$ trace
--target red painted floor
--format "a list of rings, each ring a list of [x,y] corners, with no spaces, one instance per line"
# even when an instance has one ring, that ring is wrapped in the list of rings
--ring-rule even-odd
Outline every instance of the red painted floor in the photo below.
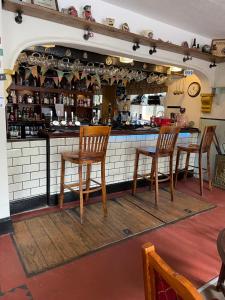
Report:
[[[77,260],[64,266],[60,267],[30,278],[26,278],[12,241],[9,235],[0,237],[0,300],[21,300],[25,299],[44,300],[90,300],[94,299],[103,300],[144,300],[142,270],[141,249],[141,245],[149,241],[153,242],[161,256],[178,272],[189,278],[197,287],[199,287],[218,275],[220,264],[216,248],[216,241],[218,233],[225,225],[225,191],[214,188],[212,193],[205,189],[204,200],[217,204],[217,208],[171,225],[167,226],[120,243]],[[185,183],[180,183],[178,188],[187,193],[198,197],[198,184],[192,180]],[[16,297],[16,291],[20,294],[24,292],[19,289],[12,293],[11,289],[20,286],[25,286],[26,295]]]

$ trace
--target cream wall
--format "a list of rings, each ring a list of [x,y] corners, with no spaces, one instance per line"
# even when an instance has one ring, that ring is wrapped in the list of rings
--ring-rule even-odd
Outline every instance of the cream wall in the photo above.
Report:
[[[193,126],[198,127],[199,127],[200,123],[201,111],[201,97],[200,95],[196,97],[193,98],[188,95],[187,90],[191,82],[197,82],[201,83],[200,79],[195,75],[191,75],[193,76],[189,76],[184,79],[173,80],[169,82],[168,88],[168,92],[165,99],[165,105],[168,106],[180,106],[186,108],[186,114],[188,118],[189,121],[194,121],[195,125]],[[185,93],[181,95],[174,95],[173,92],[178,89],[182,89]],[[179,112],[178,110],[170,109],[166,109],[166,115],[169,116],[171,111],[172,112]]]

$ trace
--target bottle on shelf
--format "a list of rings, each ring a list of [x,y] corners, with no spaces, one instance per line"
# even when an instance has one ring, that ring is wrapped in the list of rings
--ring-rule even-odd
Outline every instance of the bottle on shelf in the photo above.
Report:
[[[8,103],[11,104],[13,103],[13,100],[12,91],[10,91],[8,96],[7,97]]]

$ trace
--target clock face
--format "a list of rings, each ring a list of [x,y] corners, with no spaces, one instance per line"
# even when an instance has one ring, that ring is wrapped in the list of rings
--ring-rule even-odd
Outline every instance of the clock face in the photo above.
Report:
[[[194,97],[198,96],[201,90],[201,87],[199,83],[197,82],[193,82],[189,85],[188,90],[188,94],[190,97]]]

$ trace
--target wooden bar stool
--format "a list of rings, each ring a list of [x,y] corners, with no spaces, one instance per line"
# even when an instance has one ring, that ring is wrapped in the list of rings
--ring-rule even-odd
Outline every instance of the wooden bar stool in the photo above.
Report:
[[[179,166],[180,156],[181,152],[185,152],[187,154],[184,172],[184,179],[186,180],[188,172],[190,172],[188,169],[189,165],[190,153],[194,153],[198,154],[198,165],[199,173],[200,191],[201,197],[203,194],[203,190],[202,161],[202,155],[203,153],[207,153],[207,168],[208,176],[209,190],[212,190],[211,174],[210,169],[210,150],[214,135],[215,135],[216,126],[206,126],[202,137],[200,145],[196,144],[191,144],[187,146],[178,146],[177,149],[176,167],[175,174],[175,188],[176,186],[178,173],[183,171],[184,170],[179,170]],[[196,168],[195,166],[191,166],[191,167]]]
[[[134,169],[133,186],[132,194],[135,195],[136,191],[137,179],[142,178],[149,180],[151,184],[151,189],[154,181],[155,183],[155,205],[157,205],[159,196],[158,189],[158,183],[163,181],[170,180],[171,201],[173,201],[174,196],[173,187],[173,158],[174,150],[177,139],[180,129],[179,127],[166,126],[161,128],[159,133],[157,142],[156,147],[137,148],[136,151],[135,165]],[[139,158],[140,154],[151,157],[152,159],[152,163],[151,170],[150,174],[141,174],[143,175],[138,174],[138,168]],[[170,170],[169,175],[166,175],[166,178],[159,180],[157,175],[163,173],[158,172],[158,159],[161,157],[169,157],[170,161]]]
[[[81,225],[83,222],[83,194],[86,194],[86,200],[87,202],[90,193],[100,190],[102,190],[102,200],[104,213],[105,217],[107,215],[106,198],[105,168],[105,160],[107,147],[109,136],[111,129],[109,126],[80,126],[79,151],[75,152],[65,152],[61,153],[61,176],[60,193],[59,204],[61,209],[64,202],[64,189],[68,189],[75,193],[79,193],[80,199],[80,217]],[[78,165],[79,173],[79,183],[67,184],[64,183],[65,167],[65,162],[68,161]],[[101,163],[101,184],[95,180],[90,178],[91,170],[91,165],[94,163]],[[87,165],[86,180],[86,190],[83,189],[84,182],[82,174],[83,165]],[[90,188],[90,183],[91,181],[97,184],[97,187]],[[79,190],[72,189],[75,187],[79,187]]]

